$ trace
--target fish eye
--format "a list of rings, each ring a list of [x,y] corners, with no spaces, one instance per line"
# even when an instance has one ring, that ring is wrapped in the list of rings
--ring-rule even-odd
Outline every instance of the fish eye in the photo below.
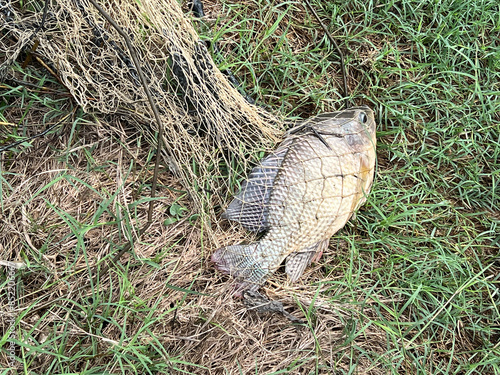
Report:
[[[360,122],[364,124],[365,123],[368,121],[368,117],[367,117],[366,113],[362,112],[359,114],[359,118]]]

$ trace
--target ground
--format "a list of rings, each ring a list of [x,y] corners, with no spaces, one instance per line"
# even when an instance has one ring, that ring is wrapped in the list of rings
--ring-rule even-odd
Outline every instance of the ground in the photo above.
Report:
[[[208,259],[217,246],[249,240],[245,230],[218,219],[222,207],[216,207],[212,223],[201,220],[185,187],[166,165],[160,169],[156,202],[150,228],[120,260],[120,264],[96,275],[94,267],[115,254],[146,223],[155,152],[133,123],[122,123],[119,116],[99,117],[85,113],[70,99],[70,93],[36,59],[23,68],[24,55],[19,57],[9,78],[0,83],[0,147],[40,132],[68,113],[73,122],[2,153],[0,163],[0,260],[23,261],[27,266],[16,274],[17,307],[16,322],[18,367],[30,374],[187,374],[500,374],[500,210],[500,9],[497,0],[369,2],[312,1],[312,5],[345,54],[351,103],[368,105],[377,113],[377,175],[367,202],[345,228],[335,235],[321,260],[310,267],[296,284],[288,285],[282,269],[263,287],[264,294],[283,303],[287,311],[305,322],[297,325],[278,315],[260,315],[246,311],[241,301],[232,297],[230,279],[216,271]],[[204,25],[194,21],[202,39],[218,41],[221,52],[215,59],[221,69],[231,69],[259,107],[288,118],[305,118],[318,113],[340,109],[343,104],[338,56],[318,23],[299,1],[224,1],[206,1]],[[7,317],[2,314],[1,365],[8,364]],[[8,308],[7,270],[2,270],[1,310]]]

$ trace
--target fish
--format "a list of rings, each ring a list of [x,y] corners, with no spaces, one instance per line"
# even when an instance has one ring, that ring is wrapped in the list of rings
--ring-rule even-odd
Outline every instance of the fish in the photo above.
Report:
[[[291,283],[297,281],[310,264],[319,260],[329,244],[329,239],[341,229],[366,200],[374,180],[376,156],[376,125],[374,113],[368,106],[359,106],[340,111],[321,114],[304,121],[288,131],[280,145],[261,160],[253,169],[221,217],[239,223],[247,230],[263,234],[255,243],[231,245],[217,249],[210,258],[218,270],[234,277],[236,281],[236,296],[245,291],[257,291],[285,260],[285,270]]]

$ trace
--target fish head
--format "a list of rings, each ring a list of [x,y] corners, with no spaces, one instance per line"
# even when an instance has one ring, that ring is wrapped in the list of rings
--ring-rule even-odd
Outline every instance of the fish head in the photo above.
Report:
[[[351,126],[353,126],[355,130],[368,132],[366,133],[375,139],[376,131],[376,125],[374,113],[368,106],[362,105],[364,106],[354,107],[349,110],[353,111],[352,118],[350,122]]]
[[[229,261],[224,256],[224,252],[220,250],[218,251],[217,251],[211,255],[211,261],[216,264],[216,268],[221,272],[225,274],[231,274],[231,269]]]
[[[254,243],[249,245],[236,245],[223,247],[215,251],[212,255],[211,259],[217,269],[225,274],[233,276],[235,283],[235,287],[234,296],[240,297],[242,292],[246,290],[257,290],[266,280],[269,270],[261,264],[254,256],[258,243]]]
[[[330,131],[338,133],[340,135],[350,135],[363,133],[371,138],[375,138],[376,126],[374,113],[367,105],[356,107],[352,107],[346,110],[321,114],[313,119],[315,128],[319,131]]]
[[[368,106],[363,105],[358,107],[352,107],[346,110],[321,114],[311,119],[304,123],[314,128],[316,132],[322,135],[332,135],[336,137],[345,138],[353,152],[363,152],[368,149],[375,150],[376,140],[376,125],[374,113]]]
[[[212,254],[211,260],[215,265],[218,270],[225,274],[231,275],[234,279],[235,289],[233,295],[239,297],[243,291],[248,290],[256,291],[266,280],[269,270],[257,261],[253,255],[258,243],[247,245],[236,245],[224,247],[219,249]]]

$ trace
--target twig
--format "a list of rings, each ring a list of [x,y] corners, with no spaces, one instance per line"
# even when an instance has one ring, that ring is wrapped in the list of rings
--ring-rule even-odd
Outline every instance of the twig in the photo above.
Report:
[[[22,69],[25,69],[31,61],[32,59],[33,53],[35,52],[39,45],[39,41],[37,38],[34,43],[32,47],[28,53],[22,65],[21,66]]]
[[[51,94],[60,96],[68,97],[72,97],[69,93],[56,90],[46,86],[40,86],[36,84],[31,83],[27,81],[20,80],[13,78],[8,78],[3,81],[11,86],[19,85],[17,86],[23,86],[23,88],[31,92]],[[11,87],[0,83],[0,89],[10,89]]]
[[[343,93],[345,104],[346,109],[350,107],[350,103],[348,90],[347,83],[347,79],[344,61],[344,56],[341,50],[338,45],[329,32],[327,28],[321,20],[315,10],[311,5],[308,0],[303,0],[323,29],[325,33],[330,41],[335,47],[340,58],[340,62],[341,72],[343,80]]]
[[[45,28],[44,26],[48,12],[48,8],[49,0],[45,0],[44,8],[41,22],[40,23],[35,31],[35,33],[36,33]]]
[[[31,52],[37,61],[64,87],[69,90],[62,80],[51,67],[44,62],[35,52]]]

